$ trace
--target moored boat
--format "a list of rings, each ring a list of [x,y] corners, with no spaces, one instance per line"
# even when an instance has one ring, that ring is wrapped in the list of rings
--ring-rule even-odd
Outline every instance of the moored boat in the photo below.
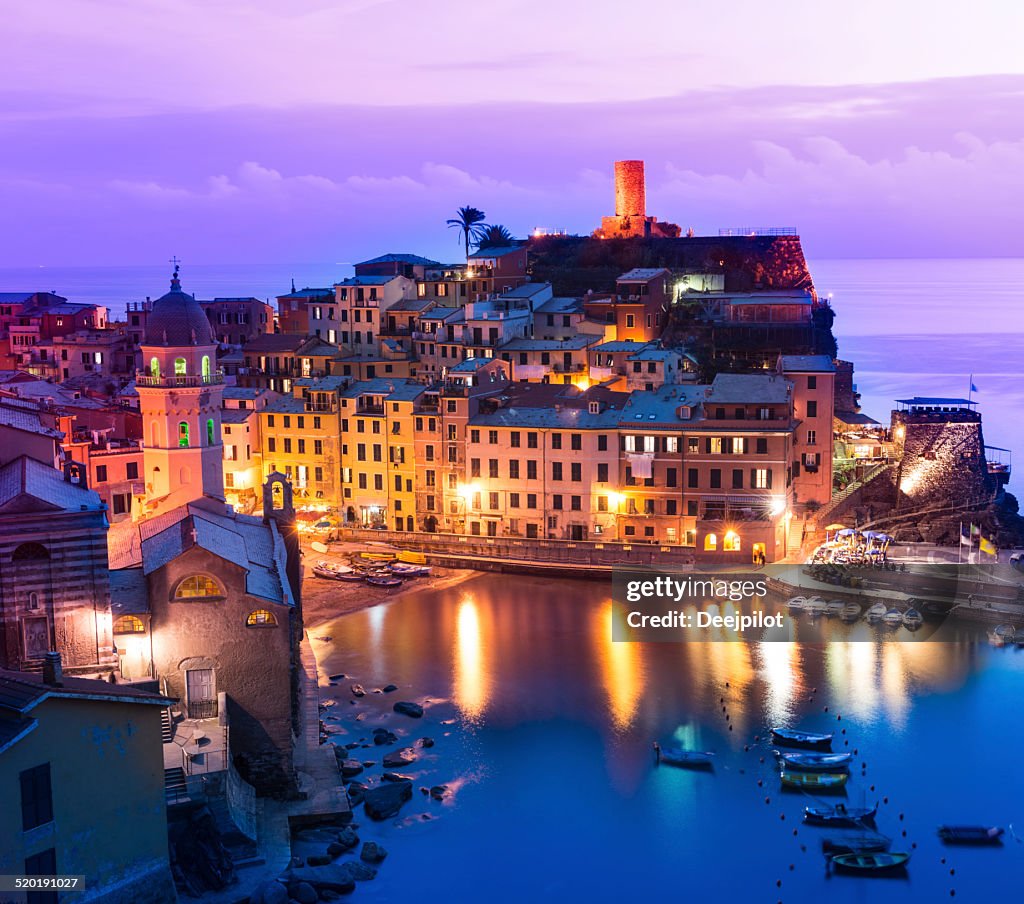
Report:
[[[915,602],[916,607],[920,610],[926,619],[941,619],[950,614],[956,604],[948,601],[931,600],[927,600],[919,603]]]
[[[403,563],[417,565],[426,565],[427,560],[424,553],[405,550],[400,550],[397,554],[397,560]]]
[[[663,748],[655,741],[654,748],[658,762],[683,768],[700,769],[707,769],[712,767],[715,754],[709,751],[694,751],[676,747]]]
[[[814,772],[792,771],[784,769],[780,775],[783,786],[787,787],[820,792],[826,791],[839,790],[845,785],[849,777],[848,773],[844,772],[837,773],[833,772]]]
[[[777,751],[779,758],[788,770],[805,771],[834,772],[844,772],[849,770],[849,765],[852,759],[852,753],[798,753]]]
[[[1003,828],[994,826],[950,825],[943,825],[938,828],[937,833],[940,839],[947,844],[982,845],[997,845],[1002,844]]]
[[[822,615],[827,613],[828,609],[828,605],[822,597],[815,596],[808,599],[805,605],[806,611],[812,615]]]
[[[852,602],[848,602],[844,606],[840,614],[840,618],[844,621],[851,622],[857,621],[860,617],[862,613],[862,609],[860,605]]]
[[[858,827],[866,825],[873,825],[877,810],[877,806],[869,808],[865,807],[848,807],[841,803],[834,806],[821,805],[805,807],[804,814],[805,821],[811,824],[838,827]]]
[[[891,608],[887,610],[882,619],[885,625],[891,627],[896,627],[903,623],[903,615],[897,608]]]
[[[830,617],[838,617],[842,615],[846,605],[843,600],[833,599],[826,604],[826,614]],[[858,615],[859,613],[859,606],[858,608]]]
[[[788,600],[787,607],[792,611],[799,611],[806,608],[806,597],[802,596],[794,596]]]
[[[874,603],[867,611],[865,616],[869,622],[875,623],[881,620],[885,616],[887,609],[885,605],[881,603]]]
[[[903,626],[910,630],[915,630],[919,628],[923,625],[924,619],[921,613],[916,609],[912,607],[903,613],[902,620]]]
[[[996,646],[1002,646],[1012,642],[1017,629],[1011,624],[1000,624],[988,632],[988,638],[990,643]]]
[[[866,852],[862,853],[852,853],[838,854],[831,857],[831,863],[837,870],[867,875],[895,872],[904,869],[910,858],[910,854],[902,852]]]
[[[807,748],[821,750],[829,750],[834,735],[830,733],[813,733],[794,729],[778,728],[772,728],[771,733],[774,741],[779,744],[785,746]]]

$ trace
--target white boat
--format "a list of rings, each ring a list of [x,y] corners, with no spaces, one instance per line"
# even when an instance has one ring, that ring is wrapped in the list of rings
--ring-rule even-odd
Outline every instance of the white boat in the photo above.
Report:
[[[887,607],[881,603],[876,603],[867,610],[866,617],[868,621],[874,623],[879,621],[886,615]]]
[[[807,600],[805,608],[811,615],[820,615],[825,614],[828,610],[828,606],[825,600],[819,596],[814,596]]]
[[[806,597],[802,596],[794,596],[788,600],[787,607],[791,610],[802,610],[806,608]]]
[[[995,646],[1002,646],[1012,642],[1016,631],[1015,625],[1007,624],[1000,624],[992,630],[988,632],[988,638],[990,643]]]
[[[841,616],[845,606],[844,600],[835,599],[828,601],[826,608],[826,614],[830,617],[837,617]]]
[[[890,608],[885,613],[882,620],[887,626],[894,627],[899,626],[903,621],[903,615],[897,608]]]
[[[849,602],[844,605],[840,616],[843,621],[853,622],[859,619],[862,613],[861,607],[858,603]]]
[[[922,614],[916,609],[911,607],[902,615],[902,622],[904,626],[910,630],[915,630],[921,627],[924,620]]]

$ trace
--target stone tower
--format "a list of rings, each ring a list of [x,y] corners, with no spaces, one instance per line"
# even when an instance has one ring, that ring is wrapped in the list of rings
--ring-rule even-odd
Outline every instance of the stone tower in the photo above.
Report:
[[[646,215],[645,183],[644,162],[640,160],[615,161],[614,167],[615,183],[615,216],[619,218],[637,217],[642,220]]]
[[[147,318],[145,336],[141,346],[143,369],[136,376],[144,433],[145,513],[154,514],[205,496],[224,499],[221,426],[222,376],[216,369],[216,345],[206,314],[193,296],[183,293],[175,266],[170,292],[155,301]]]

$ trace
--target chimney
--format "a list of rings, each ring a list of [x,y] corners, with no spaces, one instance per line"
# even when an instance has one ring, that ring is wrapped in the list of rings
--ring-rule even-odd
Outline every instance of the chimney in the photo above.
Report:
[[[63,686],[62,664],[60,651],[50,651],[45,654],[43,666],[43,683],[48,686],[57,687]]]

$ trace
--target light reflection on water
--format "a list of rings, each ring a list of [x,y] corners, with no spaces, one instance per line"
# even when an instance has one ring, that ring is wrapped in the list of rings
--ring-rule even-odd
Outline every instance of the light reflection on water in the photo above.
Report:
[[[324,671],[344,671],[367,686],[394,682],[402,688],[395,696],[369,696],[348,709],[366,712],[366,721],[350,727],[353,739],[376,723],[438,740],[430,755],[411,767],[417,786],[445,782],[460,789],[452,805],[411,802],[399,825],[372,826],[393,856],[374,884],[375,901],[406,900],[408,896],[543,900],[659,893],[705,889],[736,900],[776,900],[780,863],[794,863],[785,900],[808,900],[826,894],[838,901],[863,900],[866,889],[856,881],[824,880],[816,831],[797,827],[804,796],[779,793],[766,732],[775,723],[836,732],[835,750],[856,749],[869,774],[850,778],[849,800],[885,795],[908,816],[903,823],[890,811],[879,827],[898,838],[903,825],[918,845],[910,882],[872,884],[872,901],[936,899],[949,893],[933,828],[941,822],[989,820],[1024,825],[1024,785],[1017,762],[1024,731],[1012,715],[1022,687],[1024,656],[969,641],[940,643],[822,620],[799,631],[816,642],[615,643],[610,639],[614,613],[605,584],[483,575],[453,589],[416,593],[332,623]],[[655,767],[650,744],[654,740],[718,752],[713,774]],[[1007,874],[973,852],[957,853],[959,898],[971,901],[970,888],[991,890]],[[397,699],[431,700],[423,722],[411,723],[389,713]],[[644,865],[597,877],[595,867],[605,852],[618,862]],[[1004,850],[1005,868],[1024,866],[1024,845]],[[442,883],[433,867],[440,859],[451,866]],[[441,817],[426,826],[417,821],[420,811]],[[830,634],[864,641],[820,642]],[[725,867],[743,852],[743,869]],[[528,876],[508,861],[530,863]]]

